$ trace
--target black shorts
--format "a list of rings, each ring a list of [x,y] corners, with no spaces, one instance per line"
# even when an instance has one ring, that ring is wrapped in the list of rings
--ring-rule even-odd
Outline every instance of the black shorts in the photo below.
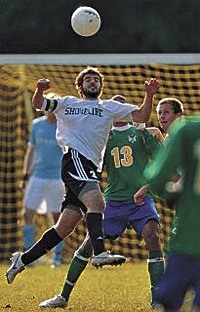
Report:
[[[85,214],[87,210],[84,204],[80,200],[83,194],[90,190],[96,189],[100,190],[98,178],[97,167],[89,160],[82,155],[75,149],[69,149],[68,153],[64,154],[62,159],[61,168],[61,176],[64,183],[66,192],[61,211],[66,208],[77,210]]]

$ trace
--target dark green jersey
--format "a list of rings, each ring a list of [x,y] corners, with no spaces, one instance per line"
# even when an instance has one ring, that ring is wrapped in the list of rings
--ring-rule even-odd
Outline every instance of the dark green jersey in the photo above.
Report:
[[[180,124],[174,123],[170,136],[170,140],[166,143],[165,148],[160,149],[153,163],[149,165],[145,171],[145,177],[149,180],[152,191],[156,191],[162,196],[167,194],[167,183],[170,179],[171,175],[175,172],[176,168],[180,168],[183,181],[182,188],[176,204],[177,208],[177,214],[178,222],[176,228],[176,234],[170,244],[171,246],[171,251],[184,254],[200,257],[200,117],[194,117],[184,121]]]
[[[121,201],[132,199],[134,194],[142,185],[146,184],[146,180],[144,179],[143,172],[152,155],[160,144],[156,138],[146,130],[140,131],[132,126],[124,128],[116,128],[118,129],[122,129],[122,131],[116,130],[115,128],[111,130],[110,137],[107,144],[104,160],[104,164],[107,172],[107,186],[104,191],[105,199]]]

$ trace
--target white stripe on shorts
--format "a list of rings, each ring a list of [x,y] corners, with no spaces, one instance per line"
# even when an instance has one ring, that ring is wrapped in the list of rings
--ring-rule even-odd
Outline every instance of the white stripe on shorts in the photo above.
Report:
[[[81,160],[80,160],[78,151],[72,149],[71,151],[72,157],[74,164],[75,167],[77,172],[80,179],[80,180],[84,179],[82,180],[87,180],[88,178],[88,177],[82,165]]]

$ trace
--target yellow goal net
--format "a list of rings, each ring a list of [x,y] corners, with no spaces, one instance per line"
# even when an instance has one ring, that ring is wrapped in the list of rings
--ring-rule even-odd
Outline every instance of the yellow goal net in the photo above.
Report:
[[[22,250],[23,243],[22,230],[23,225],[22,210],[22,199],[23,195],[19,187],[19,182],[22,177],[23,162],[29,136],[29,127],[32,119],[40,115],[31,109],[31,98],[35,88],[37,80],[44,77],[49,79],[52,87],[50,91],[62,95],[77,95],[74,83],[77,75],[86,65],[83,59],[81,64],[36,64],[4,64],[0,65],[1,76],[0,85],[0,139],[1,137],[0,152],[0,261],[7,261],[13,251]],[[144,81],[148,80],[152,77],[156,77],[160,84],[160,89],[154,100],[155,107],[160,99],[164,97],[176,97],[184,104],[185,114],[190,115],[199,112],[200,108],[200,95],[199,91],[200,73],[200,64],[168,64],[164,63],[118,64],[109,65],[103,63],[95,63],[94,66],[99,68],[105,80],[102,98],[107,99],[117,94],[121,94],[125,96],[130,103],[141,105],[144,97]],[[143,241],[139,240],[132,229],[127,229],[122,238],[119,239],[114,242],[107,242],[107,248],[131,258],[134,260],[146,259],[147,252]],[[75,250],[82,242],[86,233],[85,222],[84,219],[71,235],[65,241],[64,254],[66,261],[70,260],[72,255]],[[165,246],[171,223],[173,216],[173,211],[163,206],[161,202],[157,199],[157,206],[161,219],[161,228],[163,243]],[[149,125],[154,126],[158,126],[157,116],[154,107]],[[38,227],[43,227],[44,221],[39,216]],[[103,186],[105,186],[106,181],[104,172]],[[106,54],[102,56],[102,60],[107,58]]]

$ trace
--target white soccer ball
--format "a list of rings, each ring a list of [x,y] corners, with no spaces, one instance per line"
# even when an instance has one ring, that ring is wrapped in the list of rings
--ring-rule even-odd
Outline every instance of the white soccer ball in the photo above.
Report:
[[[75,10],[71,17],[71,24],[73,29],[78,35],[85,36],[91,36],[97,33],[100,28],[101,24],[101,18],[98,12],[93,8],[85,6],[82,6]]]

